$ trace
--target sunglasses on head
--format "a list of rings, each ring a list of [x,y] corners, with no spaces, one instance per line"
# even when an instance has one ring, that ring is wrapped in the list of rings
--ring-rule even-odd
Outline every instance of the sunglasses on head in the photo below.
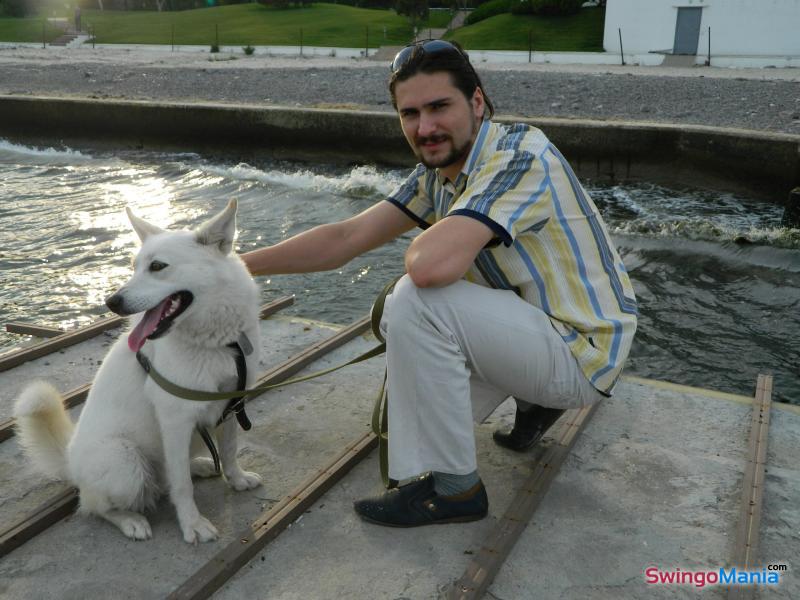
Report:
[[[395,57],[390,66],[391,72],[395,73],[401,69],[408,63],[415,51],[419,54],[427,54],[431,55],[440,54],[454,53],[460,57],[469,64],[469,61],[463,51],[450,42],[438,39],[429,40],[416,42],[407,46],[398,52]]]

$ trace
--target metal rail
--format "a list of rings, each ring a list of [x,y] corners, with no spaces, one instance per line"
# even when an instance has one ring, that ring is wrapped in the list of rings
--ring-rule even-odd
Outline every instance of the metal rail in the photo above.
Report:
[[[369,454],[371,450],[377,446],[377,438],[373,432],[369,432],[347,445],[345,449],[317,473],[299,486],[268,511],[264,512],[250,527],[239,534],[236,539],[205,564],[180,586],[168,596],[168,600],[198,600],[208,598],[216,591],[267,544],[275,538],[310,507],[354,466]]]
[[[763,498],[765,471],[773,380],[772,376],[759,374],[756,386],[756,392],[752,405],[751,427],[747,461],[743,482],[743,491],[739,522],[736,533],[732,565],[745,571],[752,570],[758,551],[760,519]],[[728,589],[727,600],[743,600],[753,598],[756,585],[736,585]]]
[[[569,410],[565,416],[566,421],[560,431],[560,435],[535,464],[531,474],[519,490],[501,519],[480,550],[471,561],[462,577],[451,587],[447,598],[451,600],[481,599],[531,518],[575,443],[578,435],[589,421],[597,406],[596,402],[592,406]]]
[[[36,337],[49,338],[57,337],[65,334],[66,332],[58,328],[14,322],[9,322],[5,327],[7,332],[23,335],[28,335]]]
[[[0,558],[31,539],[36,535],[73,511],[77,505],[77,490],[71,489],[48,501],[31,514],[0,533]],[[370,326],[370,317],[366,316],[325,340],[312,345],[266,373],[258,380],[257,385],[267,385],[287,379],[314,361],[367,331]],[[246,397],[248,401],[258,396],[259,393]]]
[[[63,333],[52,338],[18,350],[0,356],[0,371],[5,371],[31,360],[45,356],[63,348],[71,346],[96,336],[103,332],[120,326],[124,321],[122,317],[115,316],[101,319],[91,324],[67,333]]]
[[[87,397],[91,384],[84,384],[63,395],[64,404],[67,410],[82,403]],[[261,319],[267,318],[281,309],[291,305],[294,301],[294,296],[286,296],[264,305],[259,310],[259,315]],[[14,425],[15,421],[12,417],[0,422],[0,444],[15,435]]]

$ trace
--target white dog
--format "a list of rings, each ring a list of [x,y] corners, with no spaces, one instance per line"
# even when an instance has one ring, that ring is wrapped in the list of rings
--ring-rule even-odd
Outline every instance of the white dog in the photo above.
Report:
[[[200,447],[196,427],[216,427],[228,401],[195,401],[180,399],[160,389],[136,359],[139,349],[165,378],[182,387],[205,391],[231,391],[237,389],[236,351],[227,345],[242,339],[246,355],[247,388],[253,385],[258,364],[259,335],[258,290],[243,263],[232,250],[235,228],[236,203],[232,200],[226,209],[193,231],[166,231],[127,212],[132,224],[143,244],[134,262],[134,276],[105,302],[121,316],[144,312],[126,336],[116,341],[98,372],[75,430],[57,391],[49,385],[38,381],[24,390],[14,406],[21,443],[41,473],[67,480],[79,488],[81,512],[97,514],[116,525],[129,539],[149,539],[152,535],[150,524],[142,512],[153,506],[166,485],[186,543],[213,541],[219,535],[213,524],[200,514],[194,500],[191,475],[212,476],[217,472],[213,461],[206,457],[190,458]],[[234,490],[252,489],[261,483],[258,474],[243,471],[237,463],[236,419],[229,418],[218,427],[220,460],[224,476]]]

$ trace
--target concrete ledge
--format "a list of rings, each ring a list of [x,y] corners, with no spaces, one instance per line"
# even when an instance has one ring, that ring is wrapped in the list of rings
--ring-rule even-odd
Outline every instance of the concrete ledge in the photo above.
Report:
[[[200,104],[43,97],[0,97],[0,136],[23,142],[97,147],[170,148],[239,156],[246,154],[330,162],[364,162],[403,165],[414,163],[393,113],[204,103]],[[783,203],[790,189],[800,184],[800,136],[698,126],[633,122],[557,119],[513,119],[541,127],[583,176],[612,181],[639,179],[675,186],[689,185],[743,193]]]

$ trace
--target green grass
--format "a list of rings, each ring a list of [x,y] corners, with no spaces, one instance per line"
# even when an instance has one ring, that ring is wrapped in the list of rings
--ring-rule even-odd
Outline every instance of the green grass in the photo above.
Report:
[[[175,12],[142,12],[84,11],[83,21],[93,25],[99,43],[124,43],[171,44],[174,26],[174,44],[211,44],[215,39],[217,25],[220,45],[299,45],[302,28],[302,43],[307,46],[362,47],[367,43],[367,28],[369,28],[369,47],[391,44],[403,44],[411,35],[411,30],[406,20],[389,11],[363,9],[342,5],[319,3],[307,8],[296,8],[280,10],[265,7],[258,4],[244,4]],[[382,33],[386,27],[386,39]]]
[[[407,19],[387,10],[362,9],[344,5],[318,3],[307,8],[273,9],[257,4],[242,4],[175,12],[115,11],[84,10],[82,16],[84,26],[93,25],[99,43],[142,44],[210,45],[215,42],[215,26],[219,26],[219,45],[241,46],[250,45],[299,45],[301,28],[303,46],[364,47],[367,42],[367,27],[369,32],[369,47],[374,48],[384,45],[404,45],[413,35]],[[506,14],[493,17],[451,33],[446,38],[456,40],[469,49],[528,50],[528,31],[533,30],[533,49],[539,51],[602,51],[604,10],[600,9],[585,9],[573,17],[540,17]],[[23,42],[40,42],[42,37],[42,18],[13,19],[0,17],[0,41]],[[420,29],[420,37],[426,37],[428,28],[444,28],[451,18],[447,11],[431,11],[429,20]],[[48,27],[48,42],[57,36],[55,31]]]
[[[13,42],[41,42],[43,34],[43,24],[44,20],[41,18],[0,18],[0,41]],[[45,25],[45,35],[48,43],[56,38],[61,34],[61,30],[53,27],[49,23]]]
[[[588,8],[580,11],[577,15],[565,17],[539,17],[531,15],[514,15],[509,13],[491,17],[474,25],[457,29],[446,37],[457,41],[468,49],[497,50],[528,50],[529,31],[532,31],[532,46],[535,51],[572,51],[603,52],[604,9]]]

